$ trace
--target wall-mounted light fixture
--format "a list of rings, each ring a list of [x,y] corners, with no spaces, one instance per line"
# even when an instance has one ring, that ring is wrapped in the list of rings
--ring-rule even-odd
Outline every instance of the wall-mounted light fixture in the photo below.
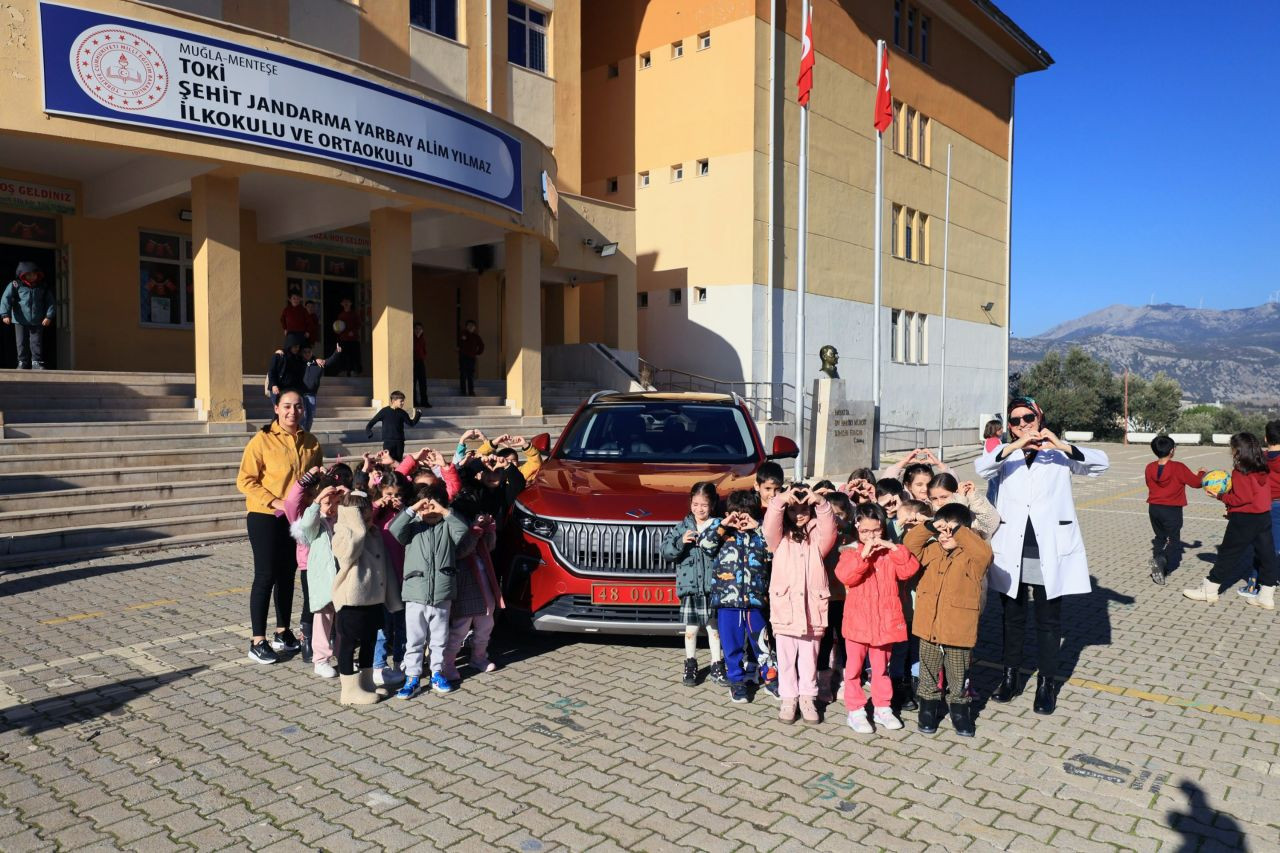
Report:
[[[180,209],[178,217],[181,221],[188,222],[193,221],[193,214],[191,210],[187,209]]]

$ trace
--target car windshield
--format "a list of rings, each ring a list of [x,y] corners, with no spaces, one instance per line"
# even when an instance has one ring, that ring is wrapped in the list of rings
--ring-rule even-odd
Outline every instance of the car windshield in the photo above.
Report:
[[[628,462],[671,462],[688,463],[709,462],[727,464],[750,462],[757,456],[747,419],[737,407],[724,405],[662,402],[656,401],[651,403],[601,404],[584,409],[574,422],[559,451],[559,458],[574,460],[602,460]]]

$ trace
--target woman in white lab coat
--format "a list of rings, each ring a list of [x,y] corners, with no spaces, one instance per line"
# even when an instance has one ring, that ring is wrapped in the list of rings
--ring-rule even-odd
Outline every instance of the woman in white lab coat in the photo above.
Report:
[[[974,464],[979,476],[999,483],[996,507],[1002,521],[991,541],[995,559],[988,574],[990,588],[1002,594],[1004,629],[1004,679],[991,699],[1004,704],[1018,694],[1018,674],[1022,659],[1028,604],[1034,599],[1038,652],[1038,675],[1034,711],[1050,715],[1056,707],[1056,667],[1062,639],[1061,602],[1064,595],[1090,593],[1091,586],[1084,545],[1074,507],[1070,479],[1072,475],[1098,476],[1110,466],[1105,452],[1074,447],[1044,428],[1044,413],[1032,398],[1018,397],[1009,402],[1009,440],[984,453]]]

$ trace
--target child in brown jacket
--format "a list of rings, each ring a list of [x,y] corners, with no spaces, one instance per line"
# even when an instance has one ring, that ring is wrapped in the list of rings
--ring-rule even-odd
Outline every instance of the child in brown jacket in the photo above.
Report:
[[[916,593],[912,633],[919,639],[920,653],[919,711],[918,728],[924,734],[936,733],[941,707],[940,675],[945,668],[951,721],[958,735],[971,737],[975,731],[969,700],[964,690],[965,679],[977,637],[982,583],[993,556],[991,547],[972,527],[973,515],[966,506],[952,503],[940,507],[931,521],[912,527],[903,543],[923,567]]]

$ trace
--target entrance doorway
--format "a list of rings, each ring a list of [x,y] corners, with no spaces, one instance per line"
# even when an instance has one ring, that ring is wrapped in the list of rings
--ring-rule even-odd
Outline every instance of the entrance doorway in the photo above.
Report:
[[[0,286],[6,287],[14,279],[17,266],[20,262],[28,261],[36,263],[44,274],[43,284],[53,297],[58,279],[57,254],[55,248],[0,240]],[[43,330],[43,350],[45,367],[51,369],[59,367],[58,358],[58,326],[64,326],[70,318],[57,316],[54,324]],[[0,326],[0,368],[12,369],[17,367],[16,341],[12,326]]]

